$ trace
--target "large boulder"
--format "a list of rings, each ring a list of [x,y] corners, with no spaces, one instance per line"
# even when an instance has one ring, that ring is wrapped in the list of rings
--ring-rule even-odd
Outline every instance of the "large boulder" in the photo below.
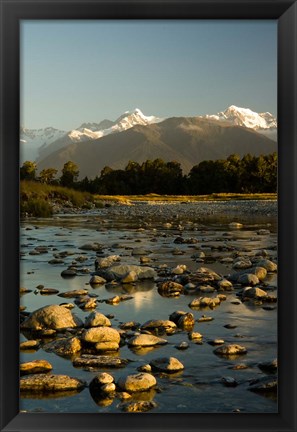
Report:
[[[79,379],[70,377],[66,375],[44,374],[38,374],[24,377],[20,378],[20,392],[41,392],[45,393],[65,391],[80,390],[85,387],[86,383]]]
[[[82,341],[90,343],[95,344],[95,348],[99,351],[113,351],[119,349],[120,335],[118,331],[110,327],[93,327],[86,330],[82,333]]]
[[[41,308],[35,311],[21,324],[21,328],[24,329],[38,330],[51,329],[58,330],[56,329],[72,328],[79,327],[83,325],[82,321],[77,317],[68,309],[62,306],[56,305],[49,305]]]
[[[63,356],[70,356],[80,351],[82,348],[81,342],[79,338],[75,337],[68,337],[70,338],[65,338],[57,339],[48,343],[43,346],[43,349],[48,352],[53,352],[58,355]]]
[[[120,377],[117,383],[120,388],[125,391],[130,392],[137,392],[146,391],[150,389],[155,386],[157,382],[154,376],[150,374],[141,372],[136,374],[125,376],[127,377]]]
[[[132,272],[135,272],[139,280],[146,279],[152,279],[156,277],[156,273],[154,269],[150,267],[146,266],[128,265],[117,265],[110,268],[109,271],[113,276],[115,279],[119,280],[123,279],[126,275]]]

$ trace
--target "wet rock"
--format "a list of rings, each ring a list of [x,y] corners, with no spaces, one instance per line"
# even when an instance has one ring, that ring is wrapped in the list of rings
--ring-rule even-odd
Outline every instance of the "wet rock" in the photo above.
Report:
[[[137,273],[135,271],[131,271],[125,275],[121,280],[121,283],[132,283],[137,281],[138,279]]]
[[[218,281],[222,279],[222,276],[221,276],[211,269],[210,269],[206,267],[199,267],[196,273],[202,275],[209,278],[209,280],[213,280]]]
[[[103,326],[106,327],[110,327],[111,325],[111,323],[109,319],[104,315],[96,311],[93,311],[86,317],[84,326],[87,328],[94,327],[99,327]]]
[[[153,370],[159,371],[167,373],[174,373],[180,371],[184,369],[184,365],[177,359],[173,357],[161,357],[163,358],[158,358],[151,361],[150,364]]]
[[[277,264],[267,259],[265,259],[260,261],[256,264],[260,267],[266,268],[267,272],[276,272],[277,270]]]
[[[118,387],[125,391],[130,392],[140,392],[149,390],[157,384],[157,382],[154,376],[148,373],[145,373],[141,372],[139,373],[122,377],[119,378],[117,383]]]
[[[223,291],[229,291],[233,290],[233,284],[229,281],[226,279],[222,279],[217,282],[218,290]]]
[[[126,330],[135,330],[140,327],[141,324],[135,321],[131,321],[123,323],[119,326],[121,328],[119,329]]]
[[[89,343],[96,344],[96,350],[115,350],[119,349],[120,335],[117,330],[110,327],[94,327],[83,331],[81,337],[83,341]]]
[[[92,355],[84,354],[80,357],[74,359],[73,364],[74,367],[81,367],[87,370],[107,368],[121,368],[127,366],[128,360],[117,357],[113,357],[104,355]]]
[[[172,281],[166,281],[168,282],[164,282],[158,285],[158,292],[162,295],[171,296],[175,296],[179,295],[184,292],[182,291],[184,290],[183,285],[180,284]]]
[[[82,289],[78,290],[73,290],[62,293],[61,292],[58,296],[60,297],[67,298],[73,298],[80,297],[80,296],[88,294],[88,290]]]
[[[115,305],[120,303],[121,299],[120,296],[115,296],[111,298],[105,300],[106,303],[109,304]]]
[[[23,342],[21,342],[19,347],[21,351],[30,350],[37,350],[39,347],[39,342],[35,340],[28,340]]]
[[[34,360],[29,362],[23,363],[20,364],[20,374],[23,375],[41,373],[43,373],[51,371],[53,367],[52,366],[48,361],[44,360]]]
[[[39,291],[39,293],[42,295],[51,295],[59,293],[59,290],[51,288],[44,288]]]
[[[20,291],[19,289],[20,294],[24,294],[32,292],[33,291],[24,287],[20,287]]]
[[[70,310],[62,306],[54,305],[49,305],[41,308],[35,311],[21,324],[21,328],[24,329],[38,330],[51,329],[55,330],[59,329],[68,328],[73,328],[81,326],[83,324],[81,320],[73,314],[72,314]]]
[[[136,336],[135,336],[128,340],[128,346],[136,347],[160,345],[167,344],[167,340],[157,337],[153,335],[145,334],[141,334]]]
[[[168,334],[174,333],[177,327],[175,323],[169,320],[150,320],[146,322],[141,326],[141,330],[154,330],[152,331],[159,330],[164,331]]]
[[[222,384],[223,384],[227,387],[235,387],[239,384],[238,383],[233,377],[225,376],[227,377],[222,377],[221,380]]]
[[[63,264],[64,262],[64,260],[57,258],[53,258],[55,259],[50,259],[52,260],[48,261],[48,263],[53,265],[56,264]]]
[[[256,275],[247,273],[247,274],[240,275],[237,282],[240,284],[245,285],[254,286],[260,283],[260,282],[257,276]]]
[[[180,275],[184,273],[185,272],[187,267],[185,266],[187,265],[179,265],[175,267],[172,271],[172,273],[176,275]]]
[[[133,402],[122,405],[122,410],[125,412],[129,413],[142,412],[146,412],[152,409],[157,407],[157,406],[156,402],[152,401],[136,401],[138,402]]]
[[[189,305],[190,308],[200,307],[204,307],[215,308],[215,307],[220,305],[221,301],[220,298],[216,297],[210,298],[212,297],[198,297],[200,298],[193,299],[191,303]]]
[[[121,259],[122,258],[118,255],[111,255],[106,257],[100,258],[96,258],[95,263],[95,268],[96,270],[100,268],[107,268],[111,266],[116,262],[120,261]]]
[[[193,341],[197,341],[197,340],[201,341],[203,337],[202,334],[201,334],[198,332],[190,332],[188,335],[189,339]]]
[[[251,382],[249,388],[248,386],[248,390],[258,393],[277,393],[277,389],[278,385],[277,377],[267,376],[266,376],[259,379],[256,379]]]
[[[272,361],[259,363],[258,366],[261,370],[267,373],[276,373],[278,368],[278,361],[279,360],[275,359]]]
[[[258,267],[253,267],[230,275],[228,278],[229,280],[233,282],[237,282],[240,276],[241,276],[244,274],[253,274],[257,276],[260,281],[262,281],[266,278],[267,274],[267,270],[263,267],[256,266]]]
[[[208,342],[211,345],[215,346],[220,345],[222,345],[226,342],[222,339],[215,339]]]
[[[73,277],[77,275],[77,270],[73,268],[69,268],[67,269],[66,269],[61,272],[61,276],[64,277]]]
[[[111,393],[115,392],[116,388],[116,385],[113,383],[107,383],[109,384],[105,384],[101,387],[101,391],[104,393]]]
[[[62,306],[68,309],[72,309],[76,306],[72,303],[60,303],[60,306]]]
[[[92,276],[89,282],[91,286],[98,285],[102,285],[106,283],[107,281],[103,278],[101,276],[95,275],[93,276]]]
[[[20,392],[36,392],[41,393],[60,392],[74,390],[78,391],[82,389],[86,386],[86,383],[82,380],[65,375],[45,374],[38,374],[25,377],[20,378]]]
[[[189,348],[189,344],[185,341],[182,342],[175,346],[176,349],[181,350],[185,350]]]
[[[237,328],[237,325],[231,324],[228,324],[224,325],[224,328],[229,329],[233,329]]]
[[[252,267],[252,262],[248,259],[236,259],[232,267],[234,268],[232,269],[247,269],[251,267]]]
[[[146,365],[143,365],[137,368],[138,371],[143,372],[150,373],[152,370],[151,366],[148,364],[144,364]]]
[[[247,353],[247,349],[245,347],[235,344],[229,344],[231,345],[226,345],[220,346],[214,350],[214,353],[221,356],[227,356],[238,355],[242,355]]]
[[[247,287],[243,290],[242,295],[242,297],[245,298],[258,299],[262,299],[266,297],[267,297],[267,292],[259,288],[255,287]]]
[[[153,260],[149,257],[145,256],[141,256],[139,259],[141,264],[147,264],[151,262]]]
[[[82,347],[80,339],[77,337],[71,337],[69,338],[63,338],[55,340],[44,345],[43,348],[46,352],[53,352],[58,355],[63,356],[70,356],[80,351],[81,351]]]
[[[156,277],[156,273],[154,269],[150,267],[145,266],[129,265],[116,265],[118,266],[113,266],[110,270],[114,278],[120,280],[132,271],[135,272],[139,280],[148,279],[152,279]]]
[[[209,322],[214,320],[214,318],[209,316],[203,315],[201,317],[197,319],[198,324],[199,323],[204,322]]]
[[[103,246],[97,242],[92,242],[94,243],[86,243],[82,245],[82,246],[78,248],[82,250],[93,251],[101,251],[103,248]]]
[[[105,372],[103,372],[94,377],[90,384],[90,386],[97,387],[102,387],[102,385],[109,384],[114,382],[114,380],[113,376]]]
[[[97,306],[97,302],[95,298],[92,298],[88,296],[82,296],[84,297],[79,297],[75,299],[75,303],[77,304],[80,309],[86,310],[95,309]]]
[[[210,285],[200,285],[199,287],[199,291],[202,293],[213,293],[215,290],[215,288]]]

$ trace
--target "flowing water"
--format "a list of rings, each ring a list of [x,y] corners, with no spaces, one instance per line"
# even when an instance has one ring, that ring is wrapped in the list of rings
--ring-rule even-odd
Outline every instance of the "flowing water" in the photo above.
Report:
[[[50,219],[25,220],[21,224],[20,242],[21,246],[21,286],[33,291],[21,296],[20,304],[29,312],[50,304],[58,304],[69,300],[55,295],[40,295],[36,287],[41,284],[48,288],[55,288],[62,292],[83,288],[98,296],[97,310],[106,315],[112,315],[112,327],[118,328],[121,323],[133,320],[142,324],[149,319],[169,319],[169,315],[176,310],[192,312],[196,320],[204,314],[215,319],[204,323],[195,323],[194,330],[203,335],[202,344],[189,341],[187,331],[181,331],[165,337],[168,345],[134,351],[124,344],[115,355],[131,360],[124,369],[107,370],[117,380],[119,376],[136,373],[138,367],[158,357],[177,357],[185,367],[183,371],[172,375],[156,374],[158,389],[135,395],[138,400],[153,400],[158,404],[151,413],[211,413],[223,412],[268,413],[277,412],[277,402],[275,394],[262,396],[248,390],[250,380],[266,376],[258,367],[259,362],[274,360],[277,356],[277,309],[242,303],[236,294],[238,290],[224,293],[228,298],[213,310],[191,310],[188,305],[197,294],[169,298],[160,296],[154,281],[150,280],[134,284],[92,288],[89,284],[90,274],[86,273],[70,278],[62,278],[61,273],[79,256],[86,256],[86,261],[81,265],[93,273],[96,252],[78,249],[85,243],[96,242],[102,244],[106,255],[116,254],[121,256],[121,264],[139,264],[139,256],[131,256],[132,248],[140,247],[147,250],[152,261],[149,265],[155,267],[166,264],[169,268],[184,263],[191,272],[202,266],[210,268],[222,275],[227,275],[232,272],[231,264],[222,264],[221,259],[232,255],[235,251],[244,255],[254,255],[265,248],[271,259],[276,260],[277,233],[276,217],[270,214],[240,211],[235,219],[243,223],[242,229],[231,229],[228,224],[234,220],[234,215],[219,214],[213,211],[197,219],[183,205],[184,218],[177,217],[178,207],[169,210],[165,220],[157,213],[149,218],[144,207],[142,216],[136,215],[127,208],[125,212],[102,210],[92,214],[66,215]],[[121,402],[117,397],[93,399],[87,386],[83,391],[70,395],[27,395],[20,398],[20,409],[29,412],[75,412],[100,413],[121,412]],[[49,360],[53,367],[52,373],[68,375],[82,379],[89,383],[97,373],[73,367],[71,360],[43,351],[42,344],[38,351],[21,352],[19,361],[24,362],[39,359]],[[222,358],[213,354],[214,348],[207,342],[215,338],[223,339],[227,343],[236,343],[245,346],[248,351],[247,355],[234,358]],[[129,294],[133,298],[113,306],[103,301],[118,294]],[[55,254],[64,251],[69,252],[63,264],[48,264]],[[268,274],[265,283],[268,289],[275,293],[277,282],[275,274]],[[175,244],[174,240],[181,235],[185,238],[194,238],[199,241],[194,244]],[[239,385],[228,388],[221,382],[222,377],[233,377]],[[90,312],[76,307],[71,311],[84,320]],[[205,262],[195,262],[192,255],[201,251],[206,254]],[[38,246],[46,246],[49,252],[36,255],[29,254]],[[189,348],[182,351],[175,346],[183,341],[189,342]],[[175,255],[171,252],[178,247],[183,255]],[[245,369],[235,370],[234,366],[244,363]],[[231,324],[234,328],[226,329],[225,324]],[[27,338],[21,333],[20,342]],[[164,225],[167,219],[172,225]]]

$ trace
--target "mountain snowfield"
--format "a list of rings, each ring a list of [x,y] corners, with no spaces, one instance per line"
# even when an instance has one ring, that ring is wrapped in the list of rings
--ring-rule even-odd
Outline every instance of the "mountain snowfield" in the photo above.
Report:
[[[33,130],[22,128],[20,130],[20,147],[21,163],[27,160],[35,160],[40,161],[50,154],[71,144],[86,141],[98,139],[108,135],[125,131],[137,125],[144,126],[161,122],[166,119],[155,116],[145,116],[139,108],[132,111],[127,111],[114,121],[105,119],[99,123],[84,123],[76,129],[69,131],[58,130],[52,127],[48,127],[44,129]],[[226,122],[232,125],[244,127],[265,135],[276,142],[277,136],[277,120],[271,113],[257,113],[247,108],[242,108],[232,105],[226,110],[213,115],[197,116],[197,118],[204,118],[213,121]]]

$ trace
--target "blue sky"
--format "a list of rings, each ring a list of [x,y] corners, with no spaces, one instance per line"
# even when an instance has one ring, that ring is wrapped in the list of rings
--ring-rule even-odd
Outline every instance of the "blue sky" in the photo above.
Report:
[[[209,21],[205,20],[169,21],[21,21],[21,124],[28,128],[39,128],[50,126],[66,130],[72,129],[87,121],[100,121],[106,118],[114,120],[127,110],[139,108],[147,115],[156,115],[162,117],[214,114],[233,104],[260,112],[268,111],[275,115],[277,110],[277,21]]]

